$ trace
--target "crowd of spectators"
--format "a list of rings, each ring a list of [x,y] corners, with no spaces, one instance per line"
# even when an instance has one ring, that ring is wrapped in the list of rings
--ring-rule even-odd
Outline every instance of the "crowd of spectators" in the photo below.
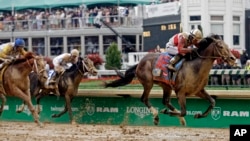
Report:
[[[218,86],[221,85],[226,86],[230,85],[239,86],[246,86],[250,87],[250,74],[240,74],[236,73],[231,74],[225,73],[224,72],[221,74],[211,74],[210,76],[210,80],[209,84]],[[250,72],[250,59],[246,51],[244,49],[243,52],[240,57],[240,64],[236,63],[232,66],[229,65],[225,62],[216,60],[214,61],[212,69],[216,70],[219,69],[235,69],[233,70],[242,69],[249,70]]]
[[[15,30],[36,30],[59,29],[68,29],[93,27],[97,26],[101,27],[103,22],[100,22],[100,18],[104,21],[109,25],[114,26],[130,26],[140,22],[137,22],[138,18],[135,17],[135,10],[132,6],[128,6],[121,9],[116,6],[108,6],[89,8],[82,6],[72,8],[56,8],[48,10],[38,9],[34,10],[32,9],[28,9],[20,11],[16,11],[14,15],[10,12],[0,12],[0,30],[5,31],[12,31],[14,22]]]

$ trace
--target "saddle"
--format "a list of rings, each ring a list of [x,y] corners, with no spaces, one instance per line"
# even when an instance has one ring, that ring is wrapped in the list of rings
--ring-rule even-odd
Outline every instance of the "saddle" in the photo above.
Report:
[[[168,65],[170,61],[173,56],[167,52],[163,53],[161,53],[157,60],[156,58],[154,67],[152,73],[154,77],[153,79],[159,81],[161,81],[167,84],[174,85],[175,83],[176,76],[179,70],[181,69],[183,62],[193,60],[195,57],[192,53],[188,54],[184,57],[177,63],[176,62],[175,69],[178,71],[174,72],[173,72],[169,70],[168,70],[166,66]]]

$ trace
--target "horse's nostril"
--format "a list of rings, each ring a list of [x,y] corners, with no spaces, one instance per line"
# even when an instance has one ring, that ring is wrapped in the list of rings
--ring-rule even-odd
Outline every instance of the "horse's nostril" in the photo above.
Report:
[[[236,58],[234,57],[230,57],[231,60],[236,60]]]

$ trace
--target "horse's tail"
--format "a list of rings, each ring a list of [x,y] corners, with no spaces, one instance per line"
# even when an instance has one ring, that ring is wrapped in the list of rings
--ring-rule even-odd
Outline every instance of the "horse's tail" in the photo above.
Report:
[[[136,74],[135,72],[138,64],[135,65],[131,67],[127,70],[125,71],[125,75],[120,74],[120,72],[116,70],[117,73],[120,78],[111,82],[107,83],[108,82],[104,82],[104,86],[105,88],[109,87],[113,87],[124,86],[128,84],[132,81]]]

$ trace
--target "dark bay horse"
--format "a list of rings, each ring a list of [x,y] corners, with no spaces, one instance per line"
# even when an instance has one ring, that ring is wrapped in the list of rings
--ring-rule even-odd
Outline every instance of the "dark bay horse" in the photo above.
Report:
[[[148,97],[153,86],[153,84],[158,84],[163,90],[163,98],[162,103],[171,110],[164,109],[160,112],[171,115],[172,116],[178,116],[182,125],[186,125],[186,122],[184,118],[186,114],[186,97],[188,96],[195,95],[208,101],[209,101],[210,105],[204,113],[195,115],[194,118],[201,118],[206,117],[215,105],[215,101],[208,93],[204,88],[207,84],[210,70],[215,59],[219,58],[223,59],[231,65],[235,63],[236,58],[232,54],[228,46],[223,40],[217,39],[211,37],[207,37],[201,40],[197,46],[199,47],[196,53],[197,58],[190,60],[184,61],[180,69],[176,73],[176,77],[173,83],[168,83],[153,78],[155,78],[152,72],[154,70],[155,64],[157,60],[162,54],[158,53],[150,53],[145,56],[139,63],[133,66],[126,71],[124,75],[118,73],[120,78],[111,82],[105,82],[104,85],[106,87],[114,87],[123,86],[128,84],[132,81],[134,77],[137,77],[144,89],[143,93],[141,97],[141,101],[148,107],[154,116],[154,122],[156,126],[159,122],[158,112],[151,104]],[[173,89],[174,90],[180,106],[181,111],[180,112],[171,104],[170,97]]]
[[[78,62],[75,64],[74,64],[62,74],[59,78],[58,86],[60,95],[61,96],[65,97],[65,106],[64,110],[57,114],[53,114],[52,116],[53,118],[57,118],[61,116],[67,112],[68,111],[71,123],[74,124],[75,122],[72,115],[71,103],[73,99],[73,97],[77,95],[79,85],[83,77],[84,77],[89,74],[93,75],[97,75],[97,71],[93,63],[89,58],[85,57],[84,58],[80,57],[79,56]],[[44,96],[48,95],[53,89],[44,89],[44,88],[37,94],[35,94],[37,105],[38,106],[40,105],[40,99]],[[31,86],[31,91],[33,91],[33,89],[36,89],[36,86]],[[39,110],[40,112],[40,107],[38,107],[38,112]],[[31,84],[34,84],[38,82],[35,82]],[[40,80],[38,79],[37,79],[38,81]]]
[[[36,109],[38,113],[39,114],[41,110],[40,105],[40,100],[42,97],[47,95],[51,93],[54,94],[56,94],[57,93],[55,88],[54,86],[50,87],[45,87],[45,85],[46,81],[39,76],[40,75],[34,72],[32,72],[32,74],[31,72],[29,76],[30,82],[30,90],[31,96],[35,98],[36,102]],[[24,104],[20,106],[19,111],[21,112],[24,108],[25,102]]]
[[[6,98],[5,95],[18,97],[23,100],[32,114],[35,122],[39,124],[41,127],[41,123],[40,123],[38,114],[33,105],[31,101],[30,91],[30,87],[29,74],[33,71],[40,75],[45,81],[47,78],[47,74],[45,71],[45,63],[42,57],[38,56],[36,56],[31,52],[27,52],[23,58],[20,58],[12,62],[7,66],[2,69],[1,71],[0,78],[1,76],[0,96],[2,102],[0,110],[0,115],[3,111],[3,109],[6,102]]]

